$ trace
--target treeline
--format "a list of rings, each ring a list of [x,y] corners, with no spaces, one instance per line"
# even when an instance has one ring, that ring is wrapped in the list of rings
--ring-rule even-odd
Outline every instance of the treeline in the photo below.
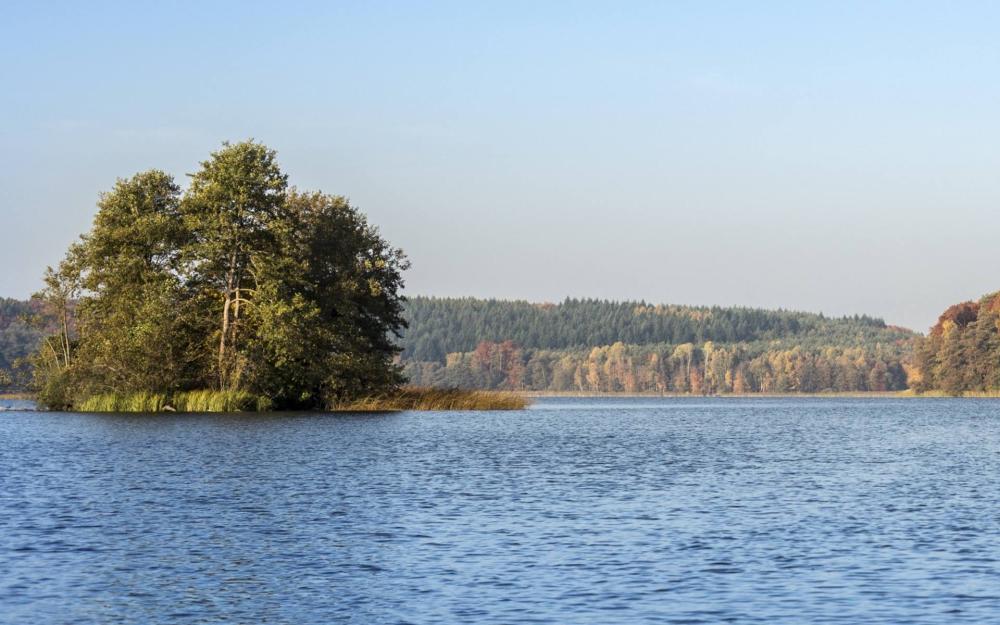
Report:
[[[570,392],[682,393],[686,394],[897,391],[905,389],[915,372],[911,360],[916,334],[866,316],[835,318],[800,312],[712,307],[654,306],[639,302],[614,302],[570,299],[558,304],[416,297],[406,304],[409,328],[403,339],[404,373],[413,384],[443,387]]]
[[[920,375],[913,386],[919,391],[942,391],[953,394],[968,392],[990,392],[1000,390],[1000,293],[992,293],[975,302],[969,301],[953,305],[943,313],[927,337],[921,340],[916,351],[916,360]]]
[[[30,374],[26,358],[35,351],[44,335],[55,331],[53,320],[46,317],[41,305],[37,302],[20,300],[9,298],[0,298],[0,391],[22,390],[26,387]]]
[[[581,350],[541,350],[520,348],[510,341],[499,343],[483,341],[474,351],[449,354],[445,363],[407,361],[403,372],[414,384],[426,386],[565,392],[682,393],[698,394],[897,391],[907,388],[907,349],[904,345],[864,347],[787,347],[763,342],[730,344],[628,345],[621,343]]]

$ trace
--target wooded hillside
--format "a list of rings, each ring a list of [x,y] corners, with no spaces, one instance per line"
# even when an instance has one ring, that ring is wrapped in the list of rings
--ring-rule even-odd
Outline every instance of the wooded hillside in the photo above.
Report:
[[[819,314],[740,308],[670,306],[631,302],[568,299],[559,304],[534,304],[530,302],[416,297],[405,304],[409,325],[402,342],[405,371],[413,384],[477,388],[552,391],[619,392],[744,393],[761,392],[886,391],[906,389],[916,333],[886,324],[881,320],[865,316],[830,318]]]

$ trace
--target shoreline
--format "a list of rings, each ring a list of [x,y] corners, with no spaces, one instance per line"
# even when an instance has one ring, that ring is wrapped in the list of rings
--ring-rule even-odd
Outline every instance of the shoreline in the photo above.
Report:
[[[835,392],[819,393],[794,392],[786,393],[734,393],[712,394],[670,393],[649,393],[565,391],[514,391],[526,397],[539,399],[548,398],[661,398],[669,399],[682,398],[732,398],[737,399],[760,398],[849,398],[868,399],[917,398],[931,398],[1000,399],[1000,390],[987,392],[967,391],[957,395],[947,393],[940,391],[928,391],[920,394],[908,389],[901,391]]]
[[[577,398],[582,399],[788,399],[796,398],[825,399],[1000,399],[1000,391],[978,392],[967,391],[960,394],[950,394],[940,391],[929,391],[919,394],[909,389],[901,391],[838,392],[818,393],[736,393],[716,394],[601,392],[577,391],[467,391],[463,389],[458,393],[428,393],[425,388],[422,393],[405,393],[396,396],[371,397],[313,411],[320,413],[425,410],[516,410],[525,408],[535,399]],[[0,401],[36,401],[34,394],[25,392],[0,393]],[[280,410],[237,410],[237,412],[284,412]],[[170,408],[151,412],[175,412]],[[94,410],[74,410],[70,412],[94,412]]]

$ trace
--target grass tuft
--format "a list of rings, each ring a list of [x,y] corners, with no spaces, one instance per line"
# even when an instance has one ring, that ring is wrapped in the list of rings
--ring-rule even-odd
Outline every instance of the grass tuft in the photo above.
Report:
[[[488,410],[523,410],[531,403],[524,396],[510,392],[465,390],[459,389],[442,389],[415,387],[407,387],[393,393],[362,398],[356,400],[337,402],[329,408],[334,411],[350,411],[354,412],[373,411],[432,410],[465,410],[469,411]]]
[[[87,412],[161,412],[166,404],[166,395],[161,393],[139,392],[130,394],[121,394],[113,393],[101,394],[89,397],[80,405],[79,410]]]
[[[262,411],[270,410],[272,404],[269,398],[256,396],[245,391],[226,391],[200,390],[175,393],[169,396],[162,393],[139,392],[130,394],[108,393],[91,396],[81,403],[77,409],[86,412],[162,412],[166,411],[187,412],[229,412]]]
[[[234,412],[255,411],[270,408],[270,401],[266,398],[262,398],[245,391],[226,391],[201,390],[177,393],[172,396],[172,407],[179,412]],[[260,407],[266,403],[266,408]]]

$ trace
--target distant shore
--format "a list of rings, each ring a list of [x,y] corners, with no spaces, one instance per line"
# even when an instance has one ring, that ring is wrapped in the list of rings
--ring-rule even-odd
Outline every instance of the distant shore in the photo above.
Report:
[[[737,399],[816,398],[901,399],[927,398],[936,399],[960,398],[975,399],[1000,399],[1000,391],[967,391],[956,395],[938,391],[917,393],[912,390],[883,392],[772,393],[718,394],[657,393],[540,391],[488,391],[448,389],[408,388],[399,393],[365,398],[341,403],[316,412],[398,411],[407,410],[520,410],[529,406],[534,399],[557,398],[627,399],[693,399],[704,398]],[[27,392],[0,393],[0,400],[17,401],[35,401],[35,395]],[[154,409],[144,406],[142,410],[122,409],[120,405],[115,405],[115,412],[164,412],[162,408]],[[218,412],[218,409],[204,408],[196,412]],[[81,412],[109,411],[83,408]],[[245,412],[260,412],[252,409],[237,410]],[[174,408],[166,408],[166,412],[172,412]]]
[[[829,392],[814,393],[810,392],[772,393],[748,393],[738,394],[734,393],[718,394],[659,393],[597,392],[583,391],[579,392],[559,391],[519,391],[522,396],[530,398],[739,398],[743,399],[748,398],[1000,398],[1000,390],[984,392],[980,391],[969,391],[956,395],[950,394],[940,391],[929,391],[922,393],[917,393],[910,389],[900,391]]]

